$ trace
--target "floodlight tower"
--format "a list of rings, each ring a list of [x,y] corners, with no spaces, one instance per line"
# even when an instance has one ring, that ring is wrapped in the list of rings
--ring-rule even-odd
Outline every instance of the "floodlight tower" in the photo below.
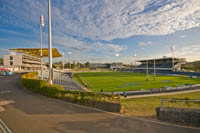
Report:
[[[48,46],[49,54],[49,75],[48,82],[49,84],[53,84],[53,76],[52,61],[52,39],[51,24],[51,0],[48,0],[48,25],[49,23],[48,28],[48,38],[49,48]]]
[[[175,45],[173,45],[172,47],[171,45],[172,57],[172,66],[174,72],[174,55]]]
[[[116,52],[115,57],[119,57],[120,55],[121,54],[117,53]],[[117,67],[117,60],[113,65],[115,65],[116,69]],[[114,67],[112,66],[112,70],[114,70]]]
[[[43,79],[43,73],[42,60],[43,55],[42,48],[42,29],[44,26],[44,18],[42,14],[40,17],[40,59],[41,65],[40,63],[41,75],[41,79]]]
[[[136,65],[136,55],[137,57],[136,53],[133,54],[134,62],[135,67]]]
[[[71,70],[71,58],[72,52],[68,52],[69,58],[70,68]]]
[[[118,52],[117,54],[116,52],[115,57],[119,57],[120,56]],[[117,64],[117,61],[116,62]]]

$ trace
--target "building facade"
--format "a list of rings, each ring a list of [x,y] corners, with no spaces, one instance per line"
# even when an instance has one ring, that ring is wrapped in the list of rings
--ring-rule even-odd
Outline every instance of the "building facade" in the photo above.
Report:
[[[153,69],[160,70],[166,71],[164,70],[171,71],[181,71],[182,67],[182,65],[186,63],[186,59],[184,58],[176,58],[168,57],[164,57],[162,58],[152,59],[142,60],[138,60],[138,62],[142,63],[138,66],[137,67],[136,69],[139,70],[146,70],[148,66],[149,71],[150,70],[155,70]]]
[[[103,69],[113,69],[111,70],[116,69],[123,68],[123,66],[124,68],[123,63],[119,62],[120,63],[91,63],[91,68],[94,69],[98,69],[96,68]]]
[[[28,55],[23,54],[19,55],[11,54],[7,54],[9,55],[4,55],[3,60],[3,64],[5,68],[7,68],[12,71],[29,71],[40,70],[41,68],[41,62],[40,58]],[[42,67],[43,69],[47,69],[46,64],[47,63],[42,62]]]

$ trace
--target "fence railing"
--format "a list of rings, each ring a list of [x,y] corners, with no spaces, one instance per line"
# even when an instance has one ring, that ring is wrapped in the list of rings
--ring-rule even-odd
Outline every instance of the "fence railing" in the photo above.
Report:
[[[183,108],[198,109],[200,109],[200,99],[195,99],[183,98],[185,99],[181,98],[160,98],[160,107],[168,107]]]

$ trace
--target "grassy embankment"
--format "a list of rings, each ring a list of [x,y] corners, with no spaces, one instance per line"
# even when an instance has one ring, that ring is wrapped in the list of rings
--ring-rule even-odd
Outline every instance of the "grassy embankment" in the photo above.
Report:
[[[124,99],[122,100],[122,104],[124,108],[124,110],[122,113],[129,116],[149,117],[151,117],[155,116],[156,112],[155,113],[155,108],[160,106],[160,98],[181,98],[186,99],[184,98],[191,99],[200,99],[200,91],[196,92],[194,92],[182,94],[170,95],[166,96],[162,96],[150,97],[142,98],[128,99]],[[200,109],[200,104],[189,104],[189,105],[182,102],[183,103],[167,103],[164,105],[170,106],[168,107],[173,107],[190,108],[196,108]]]

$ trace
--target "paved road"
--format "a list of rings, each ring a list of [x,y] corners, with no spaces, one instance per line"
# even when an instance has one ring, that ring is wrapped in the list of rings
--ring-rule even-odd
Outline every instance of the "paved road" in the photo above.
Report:
[[[19,80],[19,75],[9,77],[0,77],[0,91],[5,93],[0,93],[0,101],[12,101],[11,103],[3,105],[4,111],[0,113],[0,117],[9,128],[15,133],[199,133],[200,131],[199,129],[186,128],[182,127],[173,126],[151,122],[140,120],[133,118],[128,118],[120,116],[93,110],[62,102],[47,98],[31,92],[20,87]]]

